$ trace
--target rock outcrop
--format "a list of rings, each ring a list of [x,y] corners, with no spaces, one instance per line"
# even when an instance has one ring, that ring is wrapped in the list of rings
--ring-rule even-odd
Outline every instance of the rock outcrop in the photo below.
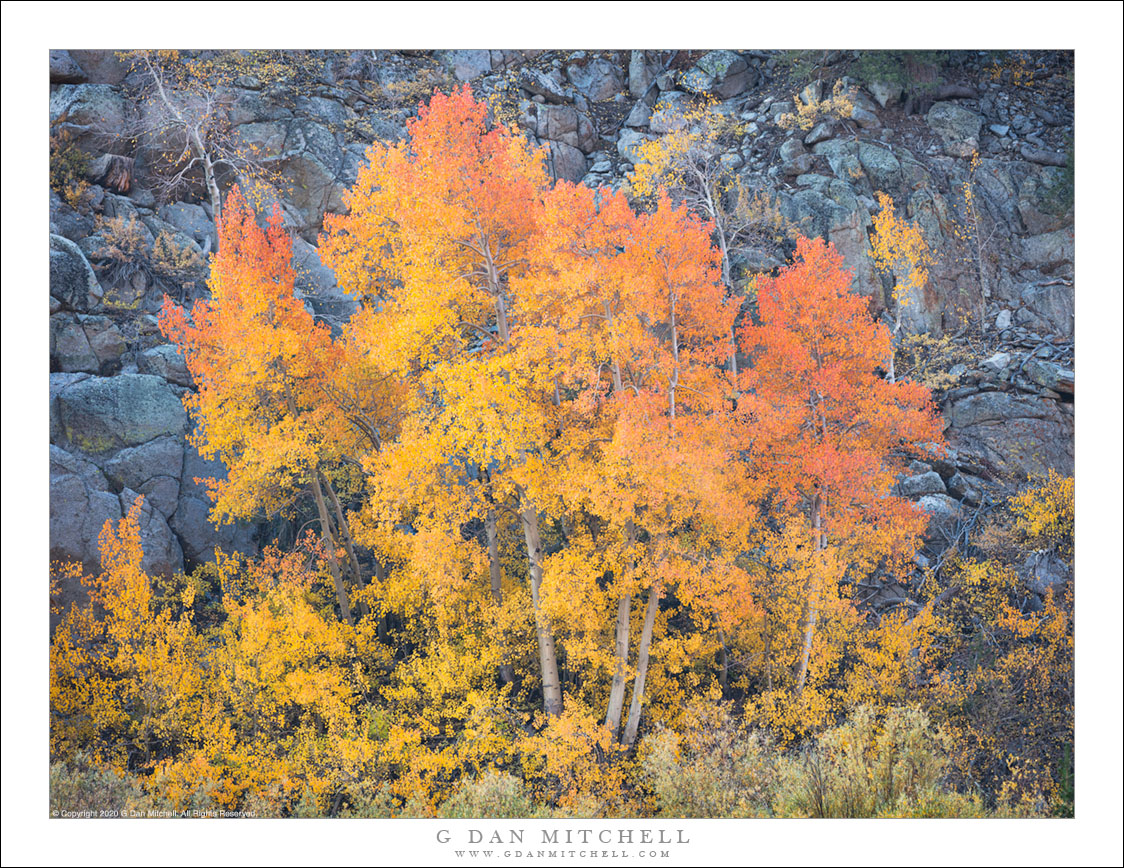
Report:
[[[266,184],[264,200],[278,202],[292,231],[302,296],[315,315],[336,327],[355,309],[319,258],[316,242],[326,213],[339,212],[369,143],[400,138],[418,100],[434,89],[465,82],[546,151],[548,169],[559,180],[620,188],[640,158],[640,145],[678,129],[675,110],[701,96],[745,130],[721,157],[743,184],[799,231],[834,241],[854,273],[854,287],[881,317],[893,306],[893,285],[871,264],[870,239],[878,192],[886,193],[939,253],[926,289],[904,300],[902,337],[923,334],[960,341],[960,361],[948,370],[939,395],[952,451],[948,459],[900,481],[900,489],[947,525],[995,490],[1051,468],[1070,473],[1073,467],[1074,238],[1067,148],[1073,133],[1071,55],[1040,52],[1034,87],[995,81],[974,52],[948,69],[949,81],[934,91],[913,93],[899,84],[848,78],[858,53],[834,52],[816,82],[799,80],[777,51],[558,51],[462,50],[441,52],[308,52],[298,81],[264,80],[248,73],[215,86],[219,108],[235,142],[254,153]],[[257,528],[209,523],[207,493],[195,480],[224,472],[189,446],[182,396],[194,386],[181,356],[159,333],[154,316],[165,292],[185,301],[205,293],[205,256],[218,245],[210,200],[198,178],[171,188],[159,176],[163,140],[155,133],[132,140],[144,113],[136,95],[143,83],[113,51],[51,51],[51,132],[61,132],[53,158],[85,167],[80,183],[50,191],[51,555],[97,565],[97,533],[143,494],[146,559],[160,573],[207,560],[216,546],[253,549]],[[851,95],[848,114],[823,116],[806,129],[785,124],[785,115],[828,97],[837,78]],[[778,266],[788,252],[783,243],[734,255],[737,281]],[[154,254],[159,241],[184,258],[178,270]],[[115,235],[130,226],[135,249]]]

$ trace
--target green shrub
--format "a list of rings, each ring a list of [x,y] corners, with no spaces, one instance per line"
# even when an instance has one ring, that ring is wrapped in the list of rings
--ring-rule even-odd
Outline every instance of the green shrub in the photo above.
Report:
[[[505,819],[541,816],[525,789],[521,779],[505,773],[489,772],[474,780],[466,780],[438,810],[437,815],[442,818],[454,819],[486,817],[490,819]]]
[[[660,816],[693,818],[716,817],[753,817],[767,814],[775,766],[774,750],[759,734],[738,728],[722,706],[700,705],[688,710],[682,737],[668,730],[658,731],[644,740],[640,753],[640,775],[654,793],[655,811]]]
[[[868,706],[859,706],[845,723],[824,733],[803,752],[783,758],[776,812],[786,816],[849,818],[884,816],[923,816],[946,815],[927,813],[946,805],[957,812],[973,809],[971,800],[963,802],[943,786],[952,746],[950,737],[942,730],[933,726],[924,710],[906,707],[891,708],[881,716]]]
[[[77,753],[70,761],[61,761],[51,765],[49,773],[49,809],[54,816],[72,812],[93,812],[90,816],[97,817],[103,812],[126,812],[145,811],[152,807],[138,779],[130,774],[123,775],[91,760],[82,753]]]

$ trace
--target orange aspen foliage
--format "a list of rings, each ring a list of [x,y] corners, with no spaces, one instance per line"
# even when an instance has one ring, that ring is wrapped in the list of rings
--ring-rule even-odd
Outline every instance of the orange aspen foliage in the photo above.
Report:
[[[448,96],[437,93],[408,126],[409,140],[393,146],[374,144],[347,200],[349,214],[328,219],[320,249],[346,289],[373,299],[348,327],[348,341],[378,349],[385,367],[407,384],[406,416],[399,436],[368,463],[372,495],[367,524],[374,536],[409,525],[414,572],[452,590],[462,586],[460,567],[449,571],[448,546],[416,546],[425,534],[444,534],[456,548],[465,547],[458,526],[478,518],[494,539],[501,510],[517,515],[524,537],[545,707],[551,715],[561,712],[562,698],[552,628],[540,604],[543,553],[539,523],[540,497],[533,486],[543,444],[552,431],[551,390],[527,363],[515,335],[520,303],[513,286],[526,261],[547,181],[540,154],[505,127],[486,129],[486,105],[475,101],[468,86]],[[490,593],[502,606],[503,578],[497,547],[489,544]]]
[[[579,528],[592,515],[603,528],[594,536],[569,534],[570,547],[549,559],[545,586],[556,620],[575,627],[566,652],[612,672],[606,724],[615,737],[623,715],[627,682],[634,671],[633,699],[622,741],[635,740],[654,634],[659,634],[660,599],[674,588],[685,601],[719,610],[717,588],[731,571],[718,567],[709,553],[737,548],[717,545],[713,522],[739,500],[728,486],[737,473],[724,429],[726,384],[721,368],[729,353],[728,334],[737,309],[723,298],[718,252],[710,242],[708,225],[661,197],[653,214],[634,214],[622,196],[559,184],[548,196],[532,266],[518,284],[541,358],[558,388],[559,433],[550,443],[551,466],[566,468],[545,482],[555,501]],[[612,655],[587,643],[595,621],[616,617]],[[648,602],[634,626],[633,597],[646,593]],[[597,575],[612,575],[613,584],[605,593],[598,589]],[[636,666],[629,666],[637,636]]]
[[[324,493],[327,469],[354,448],[360,433],[332,399],[339,355],[326,325],[316,322],[294,294],[295,273],[291,263],[291,242],[276,205],[265,229],[258,225],[256,215],[239,190],[232,191],[219,224],[220,249],[213,258],[210,281],[211,299],[197,301],[189,314],[166,298],[160,324],[166,336],[179,346],[199,389],[184,400],[198,427],[192,441],[204,457],[220,457],[229,470],[226,480],[208,480],[217,520],[247,517],[259,511],[273,511],[287,505],[295,490],[309,486],[315,497],[330,562],[337,561],[337,546]],[[336,584],[342,619],[351,622],[349,598],[341,576]]]
[[[767,482],[780,503],[802,518],[806,542],[802,555],[807,571],[802,616],[803,641],[795,664],[794,692],[798,697],[807,679],[822,602],[837,595],[836,587],[849,569],[871,572],[883,559],[900,560],[913,554],[927,518],[908,501],[890,494],[897,476],[905,470],[910,453],[940,450],[941,430],[927,388],[911,382],[889,383],[877,372],[890,353],[890,331],[870,318],[865,299],[850,293],[850,276],[833,246],[819,240],[799,239],[794,264],[775,277],[757,281],[761,325],[746,325],[740,335],[744,352],[753,359],[742,378],[745,412],[752,421],[750,451],[757,478]]]

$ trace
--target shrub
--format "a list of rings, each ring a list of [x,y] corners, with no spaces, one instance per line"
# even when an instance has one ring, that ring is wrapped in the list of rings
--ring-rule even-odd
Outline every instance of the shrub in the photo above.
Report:
[[[55,817],[60,812],[92,811],[95,818],[103,811],[125,812],[146,810],[150,806],[139,780],[133,775],[117,771],[106,765],[95,762],[82,752],[78,752],[70,760],[53,763],[50,767],[49,778],[49,793],[50,809]]]
[[[655,811],[660,816],[693,818],[716,817],[753,817],[767,814],[775,764],[772,746],[758,734],[739,728],[723,707],[707,704],[690,707],[686,715],[682,736],[664,728],[646,738],[641,746],[640,775],[654,793]]]
[[[465,781],[437,811],[438,817],[453,819],[486,817],[490,819],[504,819],[540,816],[520,779],[507,773],[487,772],[477,779]]]
[[[78,147],[73,134],[67,126],[67,118],[64,114],[51,123],[49,143],[49,185],[71,207],[79,211],[87,211],[87,196],[90,186],[85,177],[90,164],[90,156]]]
[[[851,92],[846,90],[842,80],[838,80],[833,87],[831,96],[820,99],[814,99],[804,103],[798,96],[794,96],[795,112],[782,114],[776,122],[783,129],[800,129],[806,131],[811,130],[820,120],[831,117],[840,119],[849,117],[854,109]]]
[[[944,804],[958,812],[975,810],[972,800],[965,800],[943,787],[952,741],[944,731],[933,726],[924,710],[908,707],[891,708],[882,716],[868,706],[859,706],[845,723],[826,732],[802,752],[783,759],[775,809],[784,816],[847,818],[910,815],[932,816]]]

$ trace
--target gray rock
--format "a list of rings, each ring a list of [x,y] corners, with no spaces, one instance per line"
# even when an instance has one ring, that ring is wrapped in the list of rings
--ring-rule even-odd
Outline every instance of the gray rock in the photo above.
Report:
[[[947,484],[948,490],[951,495],[971,505],[977,505],[983,501],[984,484],[982,480],[970,474],[957,471],[949,480]]]
[[[100,364],[90,345],[85,332],[72,313],[61,312],[50,316],[50,362],[52,370],[63,372],[83,372],[98,373]]]
[[[184,564],[182,548],[163,515],[140,493],[126,487],[119,494],[120,507],[123,515],[131,509],[138,497],[142,497],[139,526],[142,549],[141,568],[151,576],[168,576],[184,570]]]
[[[632,128],[642,128],[648,126],[651,118],[652,112],[651,108],[642,100],[638,100],[633,107],[625,121],[624,126]]]
[[[492,69],[491,53],[487,50],[460,50],[448,52],[446,61],[458,81],[469,81],[490,73]]]
[[[799,138],[792,138],[785,141],[778,150],[782,163],[782,170],[786,176],[797,176],[810,172],[814,163],[812,155],[808,154]]]
[[[1022,372],[1033,382],[1055,392],[1074,395],[1075,375],[1074,371],[1066,369],[1055,363],[1049,361],[1032,358],[1023,365]]]
[[[961,514],[960,506],[954,499],[945,494],[929,494],[921,497],[916,503],[930,516],[930,524],[926,534],[927,539],[934,539],[939,538],[941,529],[948,529],[954,526]]]
[[[156,206],[156,199],[154,194],[149,190],[134,183],[130,187],[128,194],[129,197],[138,208],[144,208],[151,209]]]
[[[590,154],[597,147],[597,138],[594,126],[588,116],[569,105],[540,105],[535,108],[536,125],[535,130],[540,139],[560,142]]]
[[[899,190],[902,186],[902,177],[901,164],[889,150],[866,142],[861,142],[858,146],[857,153],[858,159],[874,190],[893,192]]]
[[[705,72],[717,80],[722,80],[731,74],[735,74],[747,66],[743,58],[734,52],[727,50],[715,50],[709,52],[699,59],[696,65]]]
[[[75,317],[83,329],[91,349],[98,361],[100,371],[104,373],[117,367],[126,348],[126,343],[124,337],[114,322],[105,316],[79,314]]]
[[[341,213],[345,211],[343,196],[347,188],[340,175],[313,153],[306,151],[287,156],[281,164],[283,175],[291,185],[288,200],[301,216],[301,229],[314,229],[320,225],[325,213]]]
[[[1009,125],[993,124],[989,126],[989,130],[997,136],[1002,137],[1007,136],[1010,131]]]
[[[829,139],[834,135],[834,132],[838,125],[838,121],[832,117],[816,124],[804,138],[804,144],[811,146]]]
[[[89,571],[96,571],[100,564],[98,537],[106,521],[118,521],[122,515],[118,498],[110,489],[104,474],[91,462],[80,456],[69,453],[52,444],[49,448],[50,462],[49,507],[49,543],[51,560],[80,561]],[[84,587],[77,585],[63,588],[63,602],[84,602],[86,598]]]
[[[120,58],[117,51],[109,49],[79,50],[72,49],[68,52],[71,57],[81,68],[86,74],[91,83],[113,85],[121,84],[129,74],[129,61]]]
[[[1029,173],[1020,186],[1018,196],[1018,207],[1019,215],[1027,231],[1033,235],[1045,234],[1071,224],[1069,213],[1073,205],[1072,192],[1063,170],[1051,167],[1045,167],[1036,172]]]
[[[698,95],[707,93],[711,90],[715,83],[714,78],[698,68],[693,68],[680,76],[679,81],[679,86],[689,93]]]
[[[178,202],[160,207],[159,217],[163,221],[190,238],[201,247],[210,239],[210,250],[217,250],[218,246],[217,230],[214,223],[201,205]]]
[[[1026,307],[1018,312],[1020,317],[1027,312],[1033,314],[1035,319],[1041,320],[1043,324],[1049,326],[1048,330],[1063,336],[1071,336],[1074,331],[1074,296],[1073,287],[1060,284],[1053,284],[1044,286],[1029,286],[1021,292],[1021,301]]]
[[[237,138],[241,145],[257,154],[262,158],[271,158],[279,156],[285,149],[287,137],[286,132],[286,125],[279,121],[263,121],[243,124],[236,128]]]
[[[555,179],[566,180],[576,183],[581,181],[587,171],[587,163],[584,154],[576,148],[562,142],[548,141],[549,151],[548,166]]]
[[[598,58],[582,63],[571,64],[566,70],[568,79],[580,93],[593,102],[598,102],[610,99],[623,90],[623,82],[620,68],[609,60]]]
[[[187,368],[184,358],[176,346],[172,344],[164,344],[153,347],[138,354],[136,360],[139,371],[144,374],[159,376],[168,382],[178,386],[190,388],[194,387],[194,382]]]
[[[1012,320],[1012,315],[1010,310],[1005,309],[1000,311],[995,320],[995,328],[999,331],[1005,330],[1011,326]]]
[[[900,102],[903,91],[901,85],[889,82],[872,82],[868,87],[869,91],[880,107],[884,109]]]
[[[983,120],[980,115],[958,104],[950,102],[938,102],[933,105],[926,116],[926,122],[942,139],[945,145],[945,152],[952,156],[966,157],[979,148],[979,135]]]
[[[61,84],[51,93],[49,108],[51,121],[59,121],[63,123],[77,145],[87,151],[101,153],[125,134],[126,106],[123,98],[116,88],[103,84]]]
[[[685,126],[684,114],[688,109],[692,100],[690,95],[681,91],[666,91],[661,93],[658,101],[653,110],[649,125],[652,132],[662,135],[678,131]]]
[[[1020,244],[1023,268],[1032,268],[1049,274],[1060,266],[1074,264],[1074,232],[1072,227],[1021,239]]]
[[[807,153],[804,144],[797,138],[789,138],[779,147],[779,155],[782,161],[787,162],[802,154]]]
[[[1026,586],[1033,593],[1043,596],[1051,589],[1056,590],[1070,579],[1071,573],[1069,565],[1055,553],[1046,551],[1028,553],[1023,568],[1020,572]]]
[[[50,232],[75,242],[95,231],[95,223],[92,216],[80,213],[64,202],[54,190],[49,191],[49,214]]]
[[[750,67],[742,57],[733,51],[723,50],[710,51],[698,61],[697,66],[711,79],[711,83],[707,89],[721,99],[730,99],[744,92],[756,82],[758,78],[756,71]]]
[[[863,108],[859,106],[854,106],[850,114],[850,118],[861,128],[866,129],[871,129],[879,127],[881,123],[877,114],[872,110]]]
[[[997,475],[1013,479],[1026,476],[1045,475],[1050,468],[1067,475],[1072,475],[1074,458],[1073,443],[1073,417],[1061,411],[1056,402],[1002,392],[982,392],[957,399],[945,408],[945,417],[949,424],[947,435],[950,443],[962,453],[975,455]]]
[[[642,160],[639,151],[640,146],[650,137],[631,129],[622,129],[618,137],[617,148],[619,156],[634,165]]]
[[[100,306],[103,295],[103,290],[89,262],[79,246],[68,239],[52,234],[50,238],[50,295],[59,300],[64,309],[81,312],[95,310]]]
[[[88,454],[107,454],[123,447],[139,445],[164,435],[184,436],[187,418],[179,396],[165,380],[155,376],[139,374],[123,374],[115,377],[94,377],[73,383],[58,393],[59,422],[66,440]]]
[[[800,91],[799,96],[800,101],[806,106],[821,101],[823,94],[823,82],[818,79],[809,83]]]
[[[847,268],[852,271],[854,291],[862,295],[881,297],[882,281],[874,269],[869,253],[868,229],[872,224],[869,210],[854,194],[849,184],[841,180],[831,179],[825,184],[821,184],[818,189],[803,189],[791,194],[783,193],[778,197],[778,208],[786,218],[797,223],[804,235],[820,237],[832,242],[843,257]],[[814,147],[816,152],[832,142],[825,142]],[[853,158],[855,167],[861,171],[857,159]]]
[[[49,50],[49,75],[51,84],[75,84],[87,82],[87,75],[73,59],[66,50]]]
[[[519,86],[533,94],[544,98],[547,102],[558,103],[568,102],[567,96],[561,85],[548,75],[537,70],[526,68],[522,68],[519,73],[518,80]]]
[[[253,540],[254,527],[244,522],[227,523],[217,526],[210,521],[210,500],[204,480],[226,478],[226,469],[220,461],[203,459],[190,443],[184,450],[179,504],[169,523],[178,537],[186,557],[192,564],[213,561],[215,547],[227,551],[239,551],[252,554],[257,550]]]
[[[655,80],[656,68],[648,59],[645,52],[635,50],[631,52],[629,66],[629,93],[636,98],[644,98]]]
[[[64,432],[59,413],[58,396],[64,389],[76,383],[89,378],[88,373],[52,372],[49,376],[49,436],[50,442],[55,443],[63,440]]]
[[[113,455],[102,467],[107,478],[119,489],[128,488],[145,495],[155,508],[166,518],[171,517],[177,508],[183,464],[184,443],[181,437],[160,437],[139,446],[123,449]]]
[[[1024,146],[1020,149],[1020,153],[1025,160],[1041,165],[1055,167],[1064,167],[1067,162],[1067,154],[1047,150],[1041,147],[1037,148],[1032,148]],[[1027,136],[1028,140],[1032,140],[1035,137]]]
[[[253,123],[281,120],[291,118],[293,113],[289,108],[274,102],[258,91],[247,90],[242,88],[220,89],[221,94],[228,99],[227,119],[232,126],[237,127]]]
[[[986,371],[996,377],[1002,377],[1005,373],[1008,366],[1010,365],[1011,357],[1010,353],[999,351],[980,363],[980,368]]]
[[[939,474],[933,471],[930,471],[902,479],[897,484],[899,494],[904,497],[914,498],[934,494],[943,494],[947,491],[945,485]]]

